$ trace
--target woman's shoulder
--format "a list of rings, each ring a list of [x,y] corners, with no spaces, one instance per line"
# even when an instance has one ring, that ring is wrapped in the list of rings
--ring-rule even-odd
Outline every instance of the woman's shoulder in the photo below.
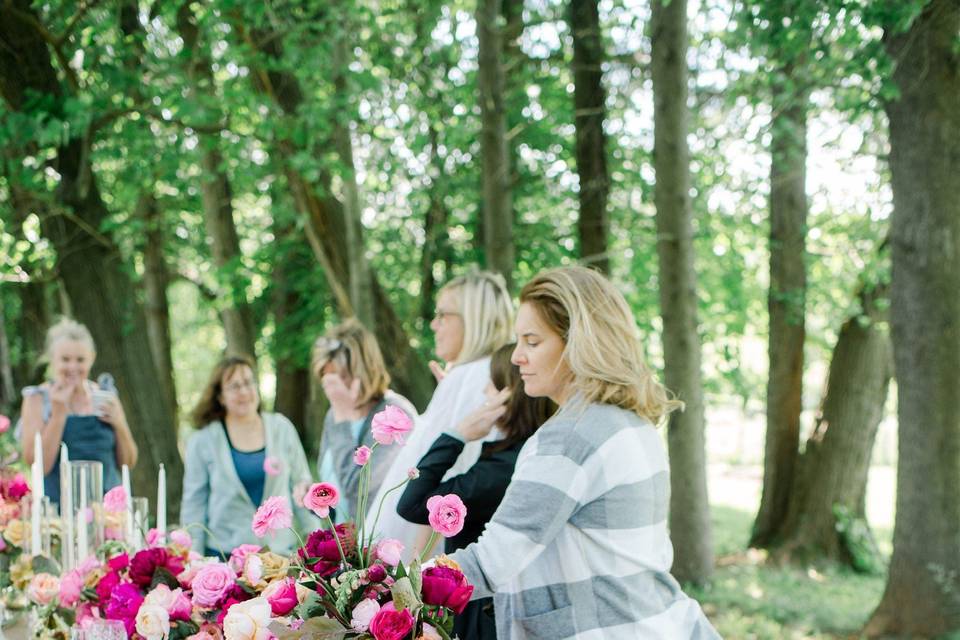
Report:
[[[599,448],[605,443],[625,430],[630,430],[631,434],[644,433],[655,436],[655,430],[649,421],[633,412],[613,405],[594,402],[590,403],[578,402],[574,400],[545,422],[531,438],[537,440],[537,449],[541,452],[566,455],[575,459],[583,459]]]
[[[265,428],[269,429],[273,429],[286,436],[291,435],[297,436],[296,428],[291,420],[281,413],[267,412],[263,411],[261,415]]]
[[[385,406],[395,406],[401,409],[412,418],[416,418],[418,414],[414,405],[404,396],[392,390],[387,390],[382,401]]]

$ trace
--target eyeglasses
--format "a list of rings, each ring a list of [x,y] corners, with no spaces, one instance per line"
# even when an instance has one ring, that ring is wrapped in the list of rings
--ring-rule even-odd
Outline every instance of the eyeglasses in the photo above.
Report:
[[[242,382],[234,382],[224,385],[223,388],[224,392],[233,393],[238,393],[244,390],[256,387],[256,382],[253,380],[247,380]]]
[[[443,323],[447,317],[457,317],[463,315],[456,312],[449,311],[445,311],[440,309],[436,309],[434,313],[434,317],[439,323]]]

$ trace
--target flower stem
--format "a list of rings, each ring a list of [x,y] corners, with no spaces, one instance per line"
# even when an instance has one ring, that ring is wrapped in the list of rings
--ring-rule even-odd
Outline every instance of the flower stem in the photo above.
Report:
[[[436,541],[437,535],[437,530],[431,530],[430,536],[425,546],[420,555],[420,561],[421,563],[425,561],[427,556],[432,549]]]
[[[348,564],[342,547],[336,527],[332,520],[328,515],[326,519],[330,526],[335,541],[342,561],[344,565]]]
[[[411,478],[407,477],[403,481],[388,490],[382,497],[379,503],[373,525],[369,534],[369,539],[368,544],[372,544],[373,535],[376,533],[376,526],[379,520],[385,499],[393,492],[401,488],[409,482]]]

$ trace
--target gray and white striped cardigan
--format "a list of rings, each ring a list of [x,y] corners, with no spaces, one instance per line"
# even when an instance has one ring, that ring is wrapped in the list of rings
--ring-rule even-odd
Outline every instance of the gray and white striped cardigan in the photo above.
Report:
[[[609,405],[573,402],[544,424],[521,451],[511,483],[502,502],[479,541],[452,555],[475,588],[474,598],[493,594],[499,640],[576,639],[651,639],[678,640],[719,638],[696,601],[686,596],[669,572],[674,554],[666,526],[670,491],[668,464],[660,436],[649,422],[628,411]]]

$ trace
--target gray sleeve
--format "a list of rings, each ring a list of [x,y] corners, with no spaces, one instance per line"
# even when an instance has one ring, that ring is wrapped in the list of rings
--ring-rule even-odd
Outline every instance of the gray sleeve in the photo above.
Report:
[[[191,437],[187,444],[184,469],[182,499],[180,511],[180,520],[183,526],[189,528],[192,539],[193,550],[203,553],[205,548],[206,529],[209,525],[207,521],[207,512],[210,493],[210,480],[207,460],[203,460],[201,441],[203,436],[198,432]]]

